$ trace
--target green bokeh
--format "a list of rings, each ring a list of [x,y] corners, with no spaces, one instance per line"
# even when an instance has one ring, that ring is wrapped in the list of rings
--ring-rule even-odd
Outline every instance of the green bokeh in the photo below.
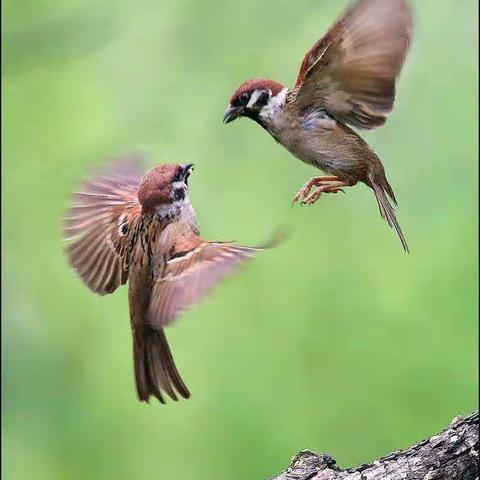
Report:
[[[365,136],[382,158],[400,204],[398,216],[413,253],[405,255],[397,238],[379,217],[373,194],[362,185],[307,208],[289,206],[296,189],[315,171],[291,157],[258,127],[246,119],[224,127],[220,121],[232,90],[249,76],[269,76],[291,85],[303,54],[348,3],[344,0],[141,1],[7,0],[4,6],[3,69],[3,356],[4,472],[9,480],[35,478],[62,479],[262,479],[280,470],[297,450],[307,448],[332,454],[343,466],[366,462],[438,431],[454,416],[474,410],[477,396],[477,139],[477,4],[470,0],[415,0],[416,30],[414,45],[399,83],[396,109],[387,126]],[[141,405],[134,396],[126,288],[104,299],[91,294],[69,268],[62,253],[61,218],[70,194],[93,167],[109,157],[131,151],[147,153],[150,163],[194,161],[197,167],[191,182],[191,194],[205,237],[262,243],[279,226],[288,225],[293,233],[280,247],[261,255],[167,332],[179,367],[194,396],[187,402]]]

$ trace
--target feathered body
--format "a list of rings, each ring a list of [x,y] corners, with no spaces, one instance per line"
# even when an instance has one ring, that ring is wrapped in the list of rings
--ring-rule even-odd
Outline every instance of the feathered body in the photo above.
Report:
[[[92,291],[102,295],[111,293],[128,281],[128,292],[132,333],[136,388],[139,399],[147,402],[152,395],[164,403],[164,392],[176,401],[179,395],[187,399],[190,394],[175,365],[164,330],[183,310],[197,301],[243,261],[252,257],[257,248],[239,246],[229,242],[211,242],[200,239],[197,219],[188,196],[188,179],[193,165],[161,165],[151,170],[142,178],[133,163],[116,163],[110,171],[86,183],[83,192],[74,194],[74,205],[67,213],[65,220],[65,233],[68,238],[67,253],[71,264]]]
[[[314,177],[295,196],[294,202],[302,198],[302,203],[314,203],[322,193],[334,193],[362,181],[374,190],[381,214],[396,231],[406,252],[408,247],[395,215],[392,203],[397,204],[380,159],[360,136],[347,125],[363,129],[371,129],[383,125],[393,108],[395,96],[395,81],[401,70],[410,41],[412,25],[411,12],[406,0],[360,0],[340,18],[328,32],[305,55],[294,87],[289,89],[280,83],[266,79],[252,79],[245,82],[234,92],[224,118],[226,123],[243,116],[253,119],[269,132],[274,139],[299,159],[327,173],[329,177]],[[317,191],[310,193],[312,187],[318,187]]]

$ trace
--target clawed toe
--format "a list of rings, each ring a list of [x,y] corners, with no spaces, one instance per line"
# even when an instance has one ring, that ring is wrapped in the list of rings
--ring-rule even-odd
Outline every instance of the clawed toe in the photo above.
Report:
[[[305,204],[304,203],[304,201],[309,195],[311,190],[314,185],[309,181],[298,191],[294,198],[292,202],[292,206],[298,201],[302,198],[301,205]]]
[[[300,205],[312,205],[318,200],[322,193],[333,193],[335,194],[339,192],[345,193],[342,187],[348,186],[348,184],[342,181],[339,181],[337,177],[315,177],[308,181],[298,192],[293,199],[292,204],[293,206],[297,201],[301,200]],[[317,187],[314,192],[310,193],[313,187]],[[332,182],[334,183],[327,183]]]
[[[301,203],[303,205],[311,205],[315,203],[321,195],[323,191],[322,187],[319,187],[318,190],[317,190],[306,197]]]
[[[294,206],[297,201],[304,196],[302,189],[295,195],[295,196],[292,201],[292,206]]]

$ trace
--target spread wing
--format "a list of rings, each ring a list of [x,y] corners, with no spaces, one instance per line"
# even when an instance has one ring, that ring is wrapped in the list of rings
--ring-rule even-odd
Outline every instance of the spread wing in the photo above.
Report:
[[[83,191],[74,193],[73,204],[64,217],[64,232],[67,243],[66,252],[72,266],[91,290],[102,295],[113,292],[117,287],[126,283],[128,276],[128,251],[134,238],[141,208],[137,199],[137,191],[141,178],[140,165],[132,160],[124,160],[115,162],[110,169],[86,182],[83,187]]]
[[[163,261],[155,273],[155,281],[151,296],[148,317],[150,324],[157,326],[166,326],[179,316],[183,310],[199,300],[210,291],[212,287],[238,268],[240,264],[252,257],[260,248],[240,246],[229,242],[208,242],[201,239],[187,223],[175,223],[168,226],[163,232],[159,242],[159,247],[163,253]]]
[[[310,108],[327,110],[340,121],[359,128],[371,129],[383,125],[394,104],[396,79],[400,72],[411,40],[412,22],[412,14],[406,0],[360,0],[337,21],[324,37],[317,41],[304,57],[291,98],[291,106],[301,111]]]

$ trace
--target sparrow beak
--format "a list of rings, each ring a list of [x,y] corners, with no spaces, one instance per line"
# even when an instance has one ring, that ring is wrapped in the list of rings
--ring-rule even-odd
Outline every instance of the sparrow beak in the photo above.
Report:
[[[243,113],[243,108],[239,107],[234,107],[230,105],[229,105],[224,115],[223,122],[225,124],[229,123],[236,119],[237,118]]]
[[[183,164],[182,167],[182,173],[183,178],[187,177],[193,170],[194,164],[192,163],[188,163],[190,164]]]

